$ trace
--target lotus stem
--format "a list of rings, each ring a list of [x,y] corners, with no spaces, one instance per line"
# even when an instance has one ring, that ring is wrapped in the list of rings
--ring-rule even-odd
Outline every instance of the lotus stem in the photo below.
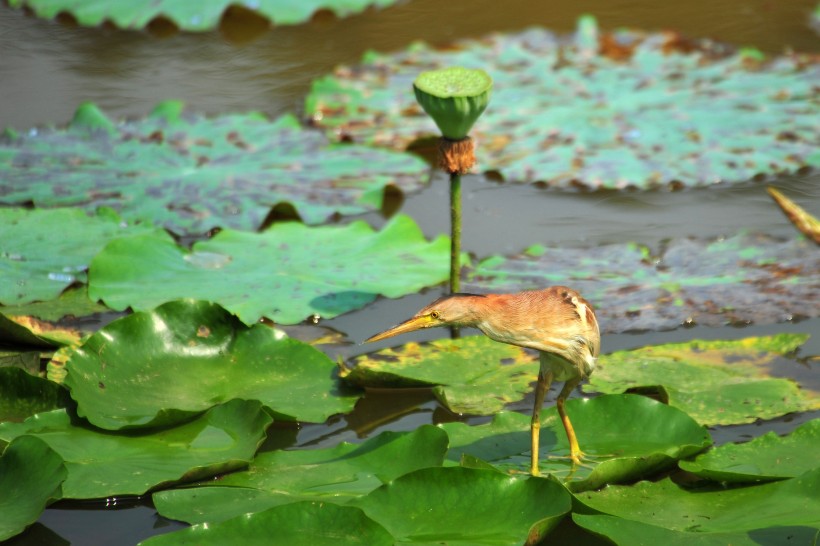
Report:
[[[460,263],[461,243],[461,174],[458,172],[450,172],[450,179],[451,239],[451,248],[450,289],[450,293],[454,294],[458,292],[460,288],[460,271],[461,267]],[[456,339],[460,337],[460,332],[458,327],[451,327],[451,338]]]

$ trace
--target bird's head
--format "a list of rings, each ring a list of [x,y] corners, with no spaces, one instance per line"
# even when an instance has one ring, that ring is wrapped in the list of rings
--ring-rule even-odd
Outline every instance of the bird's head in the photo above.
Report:
[[[409,319],[387,330],[368,338],[365,343],[378,341],[398,335],[426,328],[446,326],[473,326],[476,319],[476,311],[480,301],[484,296],[473,294],[463,294],[459,293],[441,298],[426,306]]]

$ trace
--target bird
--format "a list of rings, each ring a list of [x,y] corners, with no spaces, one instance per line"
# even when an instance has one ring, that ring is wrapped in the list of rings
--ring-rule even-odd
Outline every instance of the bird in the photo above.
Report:
[[[583,456],[572,424],[563,403],[578,384],[593,372],[600,349],[600,332],[593,306],[576,291],[565,286],[554,286],[543,289],[501,294],[482,294],[456,293],[439,298],[416,313],[413,317],[367,339],[366,344],[417,330],[436,327],[474,327],[493,340],[538,351],[540,364],[531,423],[531,475],[539,476],[540,412],[545,396],[553,381],[565,381],[564,385],[557,397],[556,406],[568,439],[573,467],[579,464]]]

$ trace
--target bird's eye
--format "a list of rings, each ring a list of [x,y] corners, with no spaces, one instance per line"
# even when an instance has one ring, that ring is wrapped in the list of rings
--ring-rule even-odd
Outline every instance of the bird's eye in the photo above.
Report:
[[[440,318],[440,313],[437,311],[433,311],[429,314],[432,319],[436,319],[436,320]]]

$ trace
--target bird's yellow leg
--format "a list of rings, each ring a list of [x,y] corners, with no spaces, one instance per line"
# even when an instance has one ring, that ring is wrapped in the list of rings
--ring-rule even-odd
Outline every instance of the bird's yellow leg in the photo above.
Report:
[[[540,413],[544,400],[546,394],[551,384],[553,376],[552,371],[542,368],[539,373],[535,394],[535,399],[531,423],[531,474],[534,476],[540,476],[539,463],[540,435]]]
[[[570,450],[570,455],[573,465],[579,465],[583,454],[580,449],[575,432],[568,415],[565,410],[564,406],[565,400],[580,381],[580,378],[567,381],[557,399],[556,403],[558,412],[565,430],[568,439]]]

